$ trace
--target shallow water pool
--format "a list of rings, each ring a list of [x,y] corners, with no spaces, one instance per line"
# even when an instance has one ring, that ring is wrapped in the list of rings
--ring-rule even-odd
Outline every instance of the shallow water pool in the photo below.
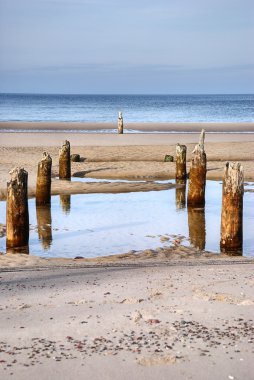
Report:
[[[159,191],[127,193],[121,194],[93,194],[52,196],[51,208],[40,207],[36,209],[35,199],[29,200],[29,213],[31,226],[29,248],[31,254],[43,257],[67,257],[72,258],[77,256],[90,257],[96,257],[167,246],[180,241],[185,245],[193,245],[198,248],[220,253],[220,231],[221,191],[221,183],[216,181],[207,181],[205,210],[199,209],[188,211],[184,203],[184,189],[174,189]],[[243,247],[243,256],[254,256],[254,193],[248,192],[244,194]],[[5,202],[0,202],[0,223],[5,223]],[[5,237],[1,237],[0,242],[0,251],[5,253]]]

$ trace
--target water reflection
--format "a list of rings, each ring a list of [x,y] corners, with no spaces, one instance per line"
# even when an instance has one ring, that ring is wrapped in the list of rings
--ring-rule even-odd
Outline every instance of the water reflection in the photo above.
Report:
[[[206,241],[206,232],[205,213],[205,209],[203,208],[198,208],[188,207],[188,217],[189,235],[190,241],[192,245],[200,250],[204,250],[205,249]]]
[[[176,179],[176,184],[178,185],[182,185],[181,187],[177,188],[176,187],[175,194],[176,209],[184,209],[186,206],[186,180]]]
[[[71,195],[67,194],[68,195],[60,195],[60,205],[61,203],[62,210],[65,214],[69,214],[71,209]]]
[[[50,247],[52,243],[52,224],[51,211],[51,207],[50,205],[38,206],[36,204],[36,212],[38,229],[38,233],[39,239],[41,242],[42,246],[44,250],[48,250]]]

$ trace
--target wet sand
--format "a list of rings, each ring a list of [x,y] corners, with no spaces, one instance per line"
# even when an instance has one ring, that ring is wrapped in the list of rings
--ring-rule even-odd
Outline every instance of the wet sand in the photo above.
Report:
[[[29,172],[29,192],[30,196],[34,195],[36,180],[37,164],[41,157],[44,150],[48,151],[53,159],[53,177],[56,178],[58,174],[58,150],[63,140],[69,139],[71,143],[71,152],[80,154],[82,158],[82,163],[72,163],[72,175],[78,177],[85,177],[111,179],[147,180],[166,179],[174,179],[175,163],[163,162],[166,154],[175,155],[175,144],[178,142],[187,144],[187,166],[189,167],[191,153],[198,138],[198,134],[127,134],[121,135],[113,134],[49,133],[0,133],[0,197],[4,200],[6,189],[6,183],[9,179],[9,171],[16,166],[23,166]],[[223,169],[226,161],[241,161],[244,167],[246,180],[253,180],[254,134],[206,134],[206,149],[208,161],[207,179],[222,179]],[[121,189],[115,190],[116,186],[97,184],[89,186],[81,183],[73,185],[54,180],[52,186],[52,194],[68,193],[70,187],[74,193],[125,191],[141,191],[141,185],[137,184],[133,186],[121,184]],[[153,185],[149,183],[149,188],[151,191]],[[155,183],[154,190],[159,186]]]
[[[232,123],[183,123],[147,123],[124,123],[124,128],[128,130],[133,130],[143,132],[192,132],[199,132],[203,127],[209,133],[214,132],[218,133],[227,132],[250,132],[254,133],[254,123],[250,122]],[[37,130],[59,131],[63,130],[74,131],[91,131],[106,130],[111,131],[117,129],[117,123],[111,123],[107,122],[103,123],[87,122],[20,122],[16,121],[10,122],[0,122],[0,131],[3,130]]]

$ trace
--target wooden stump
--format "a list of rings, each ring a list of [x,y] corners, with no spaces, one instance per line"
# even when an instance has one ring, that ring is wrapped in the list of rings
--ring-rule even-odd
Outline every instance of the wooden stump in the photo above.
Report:
[[[36,204],[39,205],[43,205],[50,204],[51,200],[51,174],[52,160],[50,156],[47,152],[43,152],[43,156],[42,160],[38,163],[37,180],[36,189]]]
[[[192,153],[192,157],[190,170],[189,175],[188,200],[188,206],[199,207],[204,207],[205,203],[205,197],[206,175],[206,155],[204,149],[204,130],[202,130],[199,144],[196,145]]]
[[[118,134],[123,134],[123,119],[122,112],[119,112],[118,117]]]
[[[205,217],[205,213],[204,208],[198,208],[188,207],[188,217],[189,235],[190,241],[192,245],[196,248],[200,250],[204,250],[205,249],[206,239],[206,230]]]
[[[184,145],[177,144],[176,147],[176,179],[183,180],[187,179],[186,178],[187,173],[186,172],[186,155],[187,147]]]
[[[38,233],[39,239],[41,242],[44,250],[48,250],[50,247],[52,243],[52,226],[51,211],[51,207],[50,205],[46,205],[40,206],[42,205],[36,205],[36,213],[37,217]]]
[[[243,236],[243,205],[244,183],[244,174],[242,165],[237,162],[235,163],[227,163],[224,171],[224,175],[222,193],[222,201],[221,224],[221,239],[220,243],[221,251],[227,253],[241,253]]]
[[[184,180],[176,179],[176,184],[179,185],[183,185],[180,187],[176,187],[175,197],[176,205],[176,209],[181,209],[185,208],[186,204],[186,180]]]
[[[6,214],[6,247],[8,252],[15,251],[19,252],[23,251],[27,252],[29,250],[27,248],[29,240],[29,223],[28,200],[27,188],[28,174],[23,168],[15,168],[10,172],[11,176],[11,180],[7,184],[7,191]]]
[[[70,213],[71,205],[71,195],[67,194],[63,194],[61,195],[60,196],[60,202],[62,209],[62,210],[65,214],[69,214]]]
[[[71,170],[70,151],[70,142],[66,140],[63,144],[60,150],[59,151],[59,179],[63,179],[70,180],[71,176]]]

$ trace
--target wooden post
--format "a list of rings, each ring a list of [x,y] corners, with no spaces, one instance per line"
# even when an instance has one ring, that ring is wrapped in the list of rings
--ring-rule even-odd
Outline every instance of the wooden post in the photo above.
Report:
[[[70,180],[71,176],[71,170],[70,151],[70,142],[66,140],[65,140],[62,145],[62,146],[59,151],[59,179],[65,179]]]
[[[180,187],[176,187],[176,191],[175,195],[176,199],[176,209],[181,209],[185,208],[186,204],[186,180],[184,180],[176,179],[176,184],[179,185],[183,185]]]
[[[186,178],[186,151],[187,149],[185,145],[176,144],[176,179],[183,180],[187,179]]]
[[[243,205],[244,183],[244,174],[242,165],[237,162],[235,163],[227,162],[224,171],[224,175],[222,193],[222,201],[221,224],[221,237],[220,246],[222,252],[235,253],[240,253],[242,249],[243,229]]]
[[[36,204],[37,226],[38,224],[38,235],[44,249],[44,250],[48,250],[50,248],[52,241],[52,227],[51,210],[51,206],[49,205],[45,205],[41,206]]]
[[[65,214],[69,214],[70,213],[71,205],[71,195],[67,194],[61,194],[60,197],[60,202],[62,209]]]
[[[188,200],[188,206],[199,207],[204,207],[205,203],[205,197],[206,175],[206,155],[204,149],[204,130],[202,130],[199,143],[195,147],[192,153],[192,157],[190,170],[189,175]]]
[[[39,163],[38,164],[37,178],[36,191],[36,204],[39,205],[43,205],[50,204],[51,200],[51,174],[52,160],[50,156],[47,152],[43,152],[43,157]]]
[[[122,112],[119,112],[118,117],[118,134],[123,134],[123,119]]]
[[[15,168],[10,172],[11,176],[11,180],[7,184],[7,191],[6,214],[6,247],[8,252],[13,251],[13,252],[17,251],[21,252],[23,248],[28,246],[29,236],[29,223],[28,200],[27,188],[28,174],[23,168]],[[27,251],[27,248],[24,250]]]
[[[205,249],[206,239],[206,232],[205,217],[205,213],[204,208],[198,208],[188,207],[188,217],[189,235],[190,241],[192,245],[196,248],[200,250],[204,250]]]

